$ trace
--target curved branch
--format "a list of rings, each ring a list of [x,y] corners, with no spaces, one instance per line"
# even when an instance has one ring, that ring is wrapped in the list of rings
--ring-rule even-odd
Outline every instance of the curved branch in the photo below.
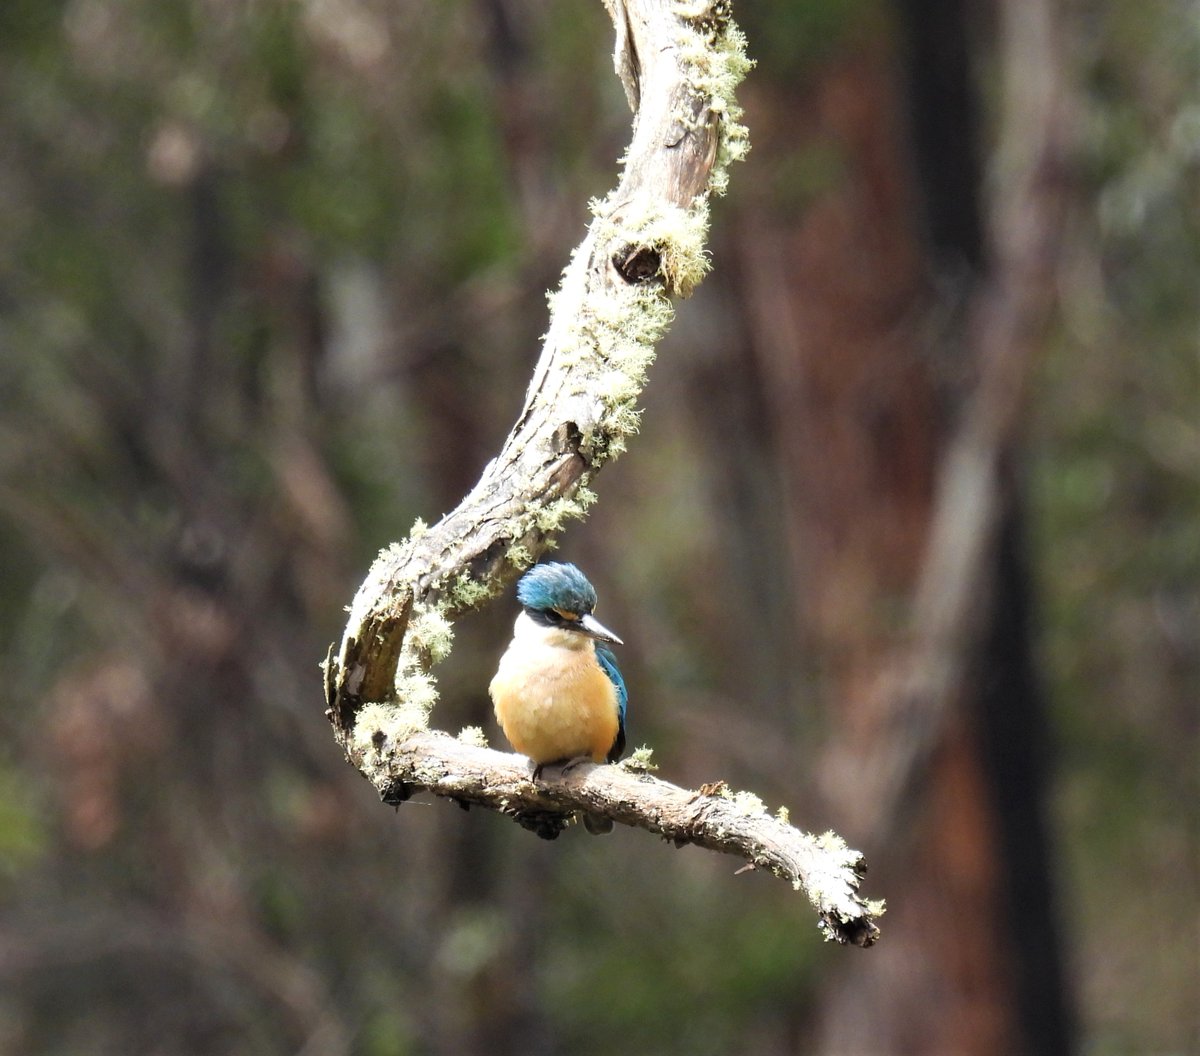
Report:
[[[520,416],[498,454],[460,505],[431,528],[417,522],[407,540],[381,552],[356,595],[340,646],[326,660],[326,691],[334,729],[345,740],[363,703],[396,697],[419,721],[437,697],[428,669],[449,651],[448,619],[493,597],[535,560],[566,520],[582,516],[594,498],[587,485],[604,464],[623,449],[638,420],[636,405],[655,346],[673,318],[672,296],[687,296],[708,269],[704,251],[709,193],[724,190],[727,164],[743,156],[749,145],[733,93],[748,67],[742,35],[729,18],[726,0],[685,4],[654,0],[605,0],[618,30],[615,63],[635,110],[634,129],[619,185],[605,200],[592,204],[594,218],[552,298],[551,322]]]
[[[430,668],[448,654],[452,640],[451,618],[492,598],[536,558],[568,519],[582,516],[592,501],[589,482],[637,428],[636,405],[654,349],[673,317],[672,297],[688,295],[709,267],[704,252],[709,194],[724,192],[728,163],[743,157],[749,145],[733,92],[748,68],[742,35],[730,18],[728,0],[604,0],[616,26],[615,66],[634,112],[633,134],[617,189],[592,207],[594,217],[553,298],[551,323],[517,423],[479,481],[457,508],[431,528],[418,522],[406,540],[380,553],[353,602],[340,646],[331,647],[325,663],[327,714],[347,755],[389,802],[398,803],[419,789],[504,812],[546,837],[556,836],[575,812],[603,815],[668,837],[741,856],[807,890],[829,939],[864,946],[874,943],[882,904],[866,902],[856,894],[864,865],[836,836],[811,837],[766,814],[755,797],[710,788],[694,794],[620,767],[580,768],[557,781],[531,782],[522,759],[428,730],[428,715],[437,695]]]
[[[398,804],[423,791],[454,800],[463,806],[478,805],[507,815],[544,838],[553,839],[579,814],[601,816],[655,833],[678,846],[689,844],[740,857],[803,890],[818,912],[819,926],[827,940],[862,947],[873,945],[880,932],[874,920],[883,913],[883,904],[865,901],[857,892],[866,867],[863,857],[832,832],[815,837],[790,826],[785,809],[772,816],[754,794],[731,792],[722,781],[693,792],[637,771],[635,761],[613,766],[587,763],[563,770],[550,769],[535,783],[526,758],[486,748],[467,731],[457,739],[439,731],[394,730],[388,711],[371,709],[363,712],[353,750],[355,762],[388,803]]]

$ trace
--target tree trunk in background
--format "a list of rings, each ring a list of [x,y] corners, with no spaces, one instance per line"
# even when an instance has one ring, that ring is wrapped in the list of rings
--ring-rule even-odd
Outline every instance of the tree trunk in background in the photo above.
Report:
[[[1056,872],[1047,820],[1050,779],[1050,732],[1045,698],[1032,647],[1034,637],[1030,566],[1025,545],[1023,508],[1015,490],[1008,496],[995,549],[990,618],[982,645],[976,704],[976,720],[1005,869],[1001,908],[1015,965],[1015,1010],[1021,1021],[1026,1053],[1064,1054],[1073,1051],[1076,1026],[1061,949],[1062,934],[1053,885]]]
[[[904,639],[903,605],[916,583],[932,508],[940,435],[936,386],[921,334],[924,265],[920,235],[911,225],[914,186],[901,133],[891,57],[876,41],[826,68],[811,97],[820,130],[840,143],[846,176],[807,210],[798,226],[782,224],[748,234],[742,257],[754,288],[771,292],[756,299],[756,336],[792,498],[790,534],[805,633],[818,662],[836,736],[870,751],[871,738],[885,733],[875,688],[889,674]],[[910,859],[880,863],[881,847],[866,848],[873,864],[872,884],[890,900],[884,940],[869,956],[847,964],[818,1006],[827,1010],[817,1030],[824,1053],[920,1052],[994,1055],[1014,1051],[1002,928],[995,911],[1000,869],[976,744],[960,724],[944,746],[929,784],[930,803]],[[781,104],[789,109],[807,105],[799,98]]]
[[[739,252],[753,344],[787,482],[789,527],[802,624],[818,666],[836,740],[858,746],[858,759],[874,758],[888,732],[886,686],[903,658],[906,611],[925,555],[939,469],[957,407],[956,380],[974,373],[959,308],[987,277],[976,118],[964,13],[957,0],[914,0],[901,6],[901,27],[906,34],[909,114],[904,113],[896,60],[881,32],[870,31],[825,65],[814,84],[749,100],[758,149],[817,160],[836,153],[835,176],[795,217],[756,212],[757,221],[740,223]],[[942,1053],[963,1056],[1068,1052],[1071,1040],[1049,878],[1050,861],[1043,815],[1046,784],[1043,706],[1031,653],[1028,570],[1021,556],[1019,505],[1006,500],[988,567],[982,642],[930,762],[913,831],[884,833],[885,846],[864,847],[873,865],[871,886],[890,901],[883,942],[867,958],[849,959],[820,1000],[816,1051],[831,1053]],[[832,803],[829,818],[839,826],[839,803]]]

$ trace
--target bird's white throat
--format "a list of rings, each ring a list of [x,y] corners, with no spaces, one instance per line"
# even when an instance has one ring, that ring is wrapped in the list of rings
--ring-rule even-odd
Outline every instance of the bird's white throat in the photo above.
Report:
[[[530,647],[537,646],[577,651],[593,648],[593,640],[585,633],[537,623],[523,610],[518,616],[514,625],[514,641]]]

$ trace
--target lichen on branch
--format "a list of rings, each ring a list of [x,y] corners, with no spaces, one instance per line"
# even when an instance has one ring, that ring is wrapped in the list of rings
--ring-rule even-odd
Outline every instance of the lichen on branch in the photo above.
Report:
[[[605,0],[619,33],[618,68],[634,108],[634,128],[619,182],[608,196],[591,204],[593,220],[550,299],[551,321],[520,415],[500,451],[459,506],[431,527],[418,521],[407,539],[382,551],[354,599],[341,644],[331,652],[325,675],[332,720],[344,742],[366,702],[401,708],[407,721],[419,729],[438,696],[430,668],[449,652],[451,619],[497,595],[550,545],[569,521],[583,517],[596,496],[590,483],[607,461],[623,452],[639,425],[638,402],[656,347],[674,318],[674,298],[689,295],[707,271],[708,197],[727,187],[727,165],[745,155],[749,143],[733,91],[750,66],[743,38],[724,3],[664,3],[647,0]]]
[[[327,714],[348,757],[391,804],[423,791],[504,812],[545,837],[555,835],[579,811],[647,829],[674,841],[740,855],[808,892],[828,938],[863,946],[874,943],[881,906],[858,897],[863,859],[837,838],[804,835],[748,794],[727,795],[720,783],[694,793],[646,776],[636,764],[582,768],[556,781],[533,783],[522,758],[482,747],[482,732],[473,728],[456,738],[427,729],[438,691],[430,669],[451,651],[454,617],[495,597],[597,499],[591,482],[604,464],[624,451],[639,425],[638,401],[658,344],[673,320],[676,298],[688,296],[706,274],[709,196],[725,193],[729,164],[746,156],[749,143],[734,91],[751,65],[727,0],[605,0],[616,30],[615,66],[635,114],[619,182],[607,197],[591,203],[592,220],[550,300],[551,320],[520,414],[499,452],[461,504],[431,527],[418,520],[406,540],[382,550],[352,602],[341,644],[331,647],[325,663]]]
[[[831,831],[815,836],[791,827],[783,807],[773,815],[755,794],[730,790],[722,781],[694,790],[684,789],[645,773],[645,758],[616,765],[583,764],[566,770],[548,768],[536,783],[525,759],[480,745],[480,730],[467,729],[456,738],[438,731],[414,731],[397,725],[395,714],[373,705],[362,711],[356,735],[356,751],[362,770],[386,802],[398,804],[423,791],[447,798],[463,806],[481,806],[505,814],[544,838],[554,839],[581,814],[598,815],[657,834],[678,846],[692,844],[743,859],[754,868],[772,873],[805,894],[817,913],[817,925],[826,941],[863,947],[872,946],[880,935],[877,923],[885,904],[864,899],[858,891],[866,867],[862,856]]]

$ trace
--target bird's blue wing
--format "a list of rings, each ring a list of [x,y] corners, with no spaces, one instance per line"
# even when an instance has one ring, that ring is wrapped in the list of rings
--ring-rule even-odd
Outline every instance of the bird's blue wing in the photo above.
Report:
[[[625,722],[627,709],[628,693],[624,680],[617,666],[615,655],[606,647],[597,643],[595,652],[600,665],[615,687],[617,694],[619,724],[616,739],[607,756],[607,762],[616,762],[624,752],[625,744]]]

